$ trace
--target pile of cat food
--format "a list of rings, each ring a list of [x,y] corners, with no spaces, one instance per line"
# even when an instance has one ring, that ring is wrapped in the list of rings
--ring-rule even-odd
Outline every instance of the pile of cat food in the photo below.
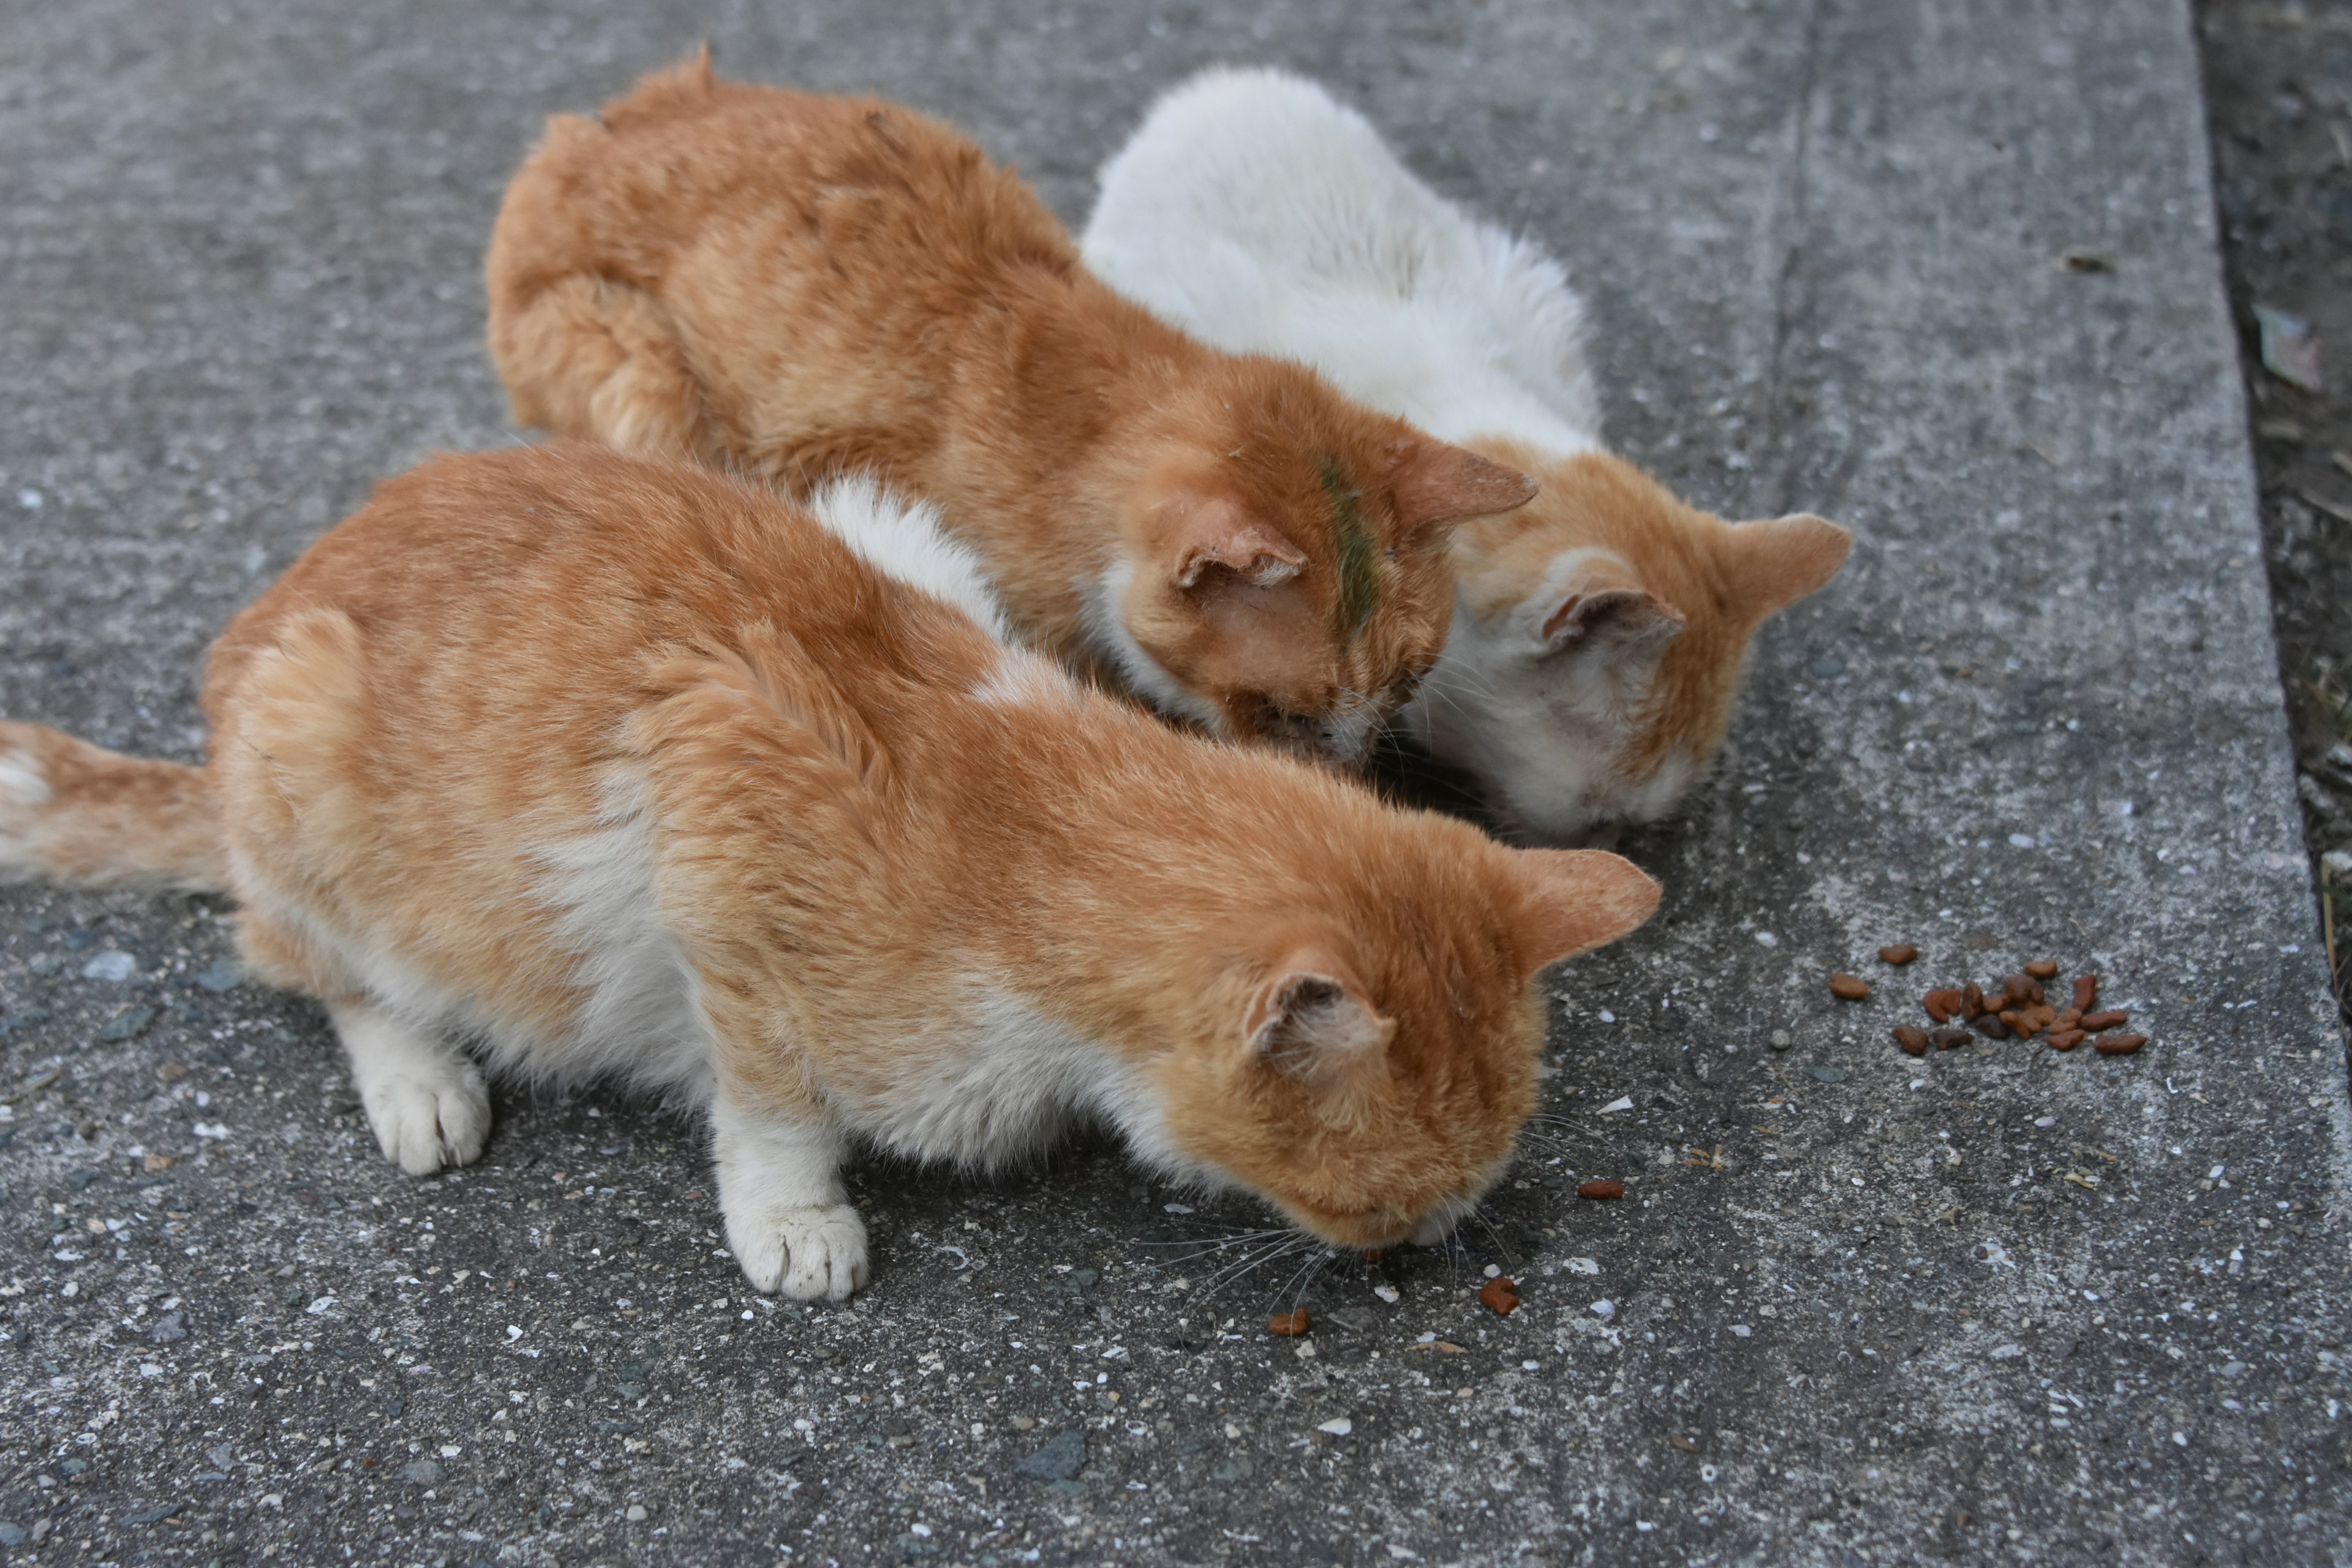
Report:
[[[1973,981],[1956,988],[1930,989],[1921,996],[1921,1005],[1937,1027],[1930,1030],[1908,1025],[1895,1026],[1891,1036],[1907,1055],[1924,1056],[1929,1048],[1952,1049],[1979,1036],[1990,1040],[2042,1038],[2054,1051],[2070,1051],[2087,1042],[2098,1055],[2120,1056],[2137,1053],[2147,1043],[2146,1034],[2122,1032],[2129,1018],[2126,1010],[2098,1008],[2099,975],[2088,973],[2073,980],[2069,1003],[2062,1009],[2050,1002],[2046,984],[2055,980],[2060,967],[2053,959],[2030,962],[1990,989]],[[1868,998],[1872,988],[1858,976],[1843,973],[1832,975],[1829,984],[1833,996],[1851,1002]],[[1906,966],[1919,955],[1915,945],[1901,942],[1880,948],[1878,957],[1892,967]]]

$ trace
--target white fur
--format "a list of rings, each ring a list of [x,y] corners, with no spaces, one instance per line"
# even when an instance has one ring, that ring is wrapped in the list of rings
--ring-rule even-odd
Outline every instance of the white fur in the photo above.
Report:
[[[1181,685],[1141,647],[1129,630],[1119,606],[1137,570],[1133,562],[1121,558],[1114,560],[1094,581],[1083,584],[1082,618],[1093,645],[1115,660],[1129,688],[1165,714],[1200,722],[1214,735],[1227,732],[1223,715],[1216,706]]]
[[[37,879],[46,872],[33,844],[36,817],[52,797],[52,790],[33,753],[16,747],[0,754],[0,884]]]
[[[901,1155],[992,1169],[1039,1155],[1090,1116],[1108,1122],[1127,1137],[1139,1159],[1173,1173],[1198,1179],[1202,1170],[1176,1150],[1160,1117],[1157,1095],[1141,1075],[1105,1046],[1051,1019],[1008,985],[996,979],[967,977],[957,1017],[934,1039],[908,1041],[908,1056],[937,1062],[937,1071],[880,1102],[835,1104],[845,1123],[864,1137]]]
[[[929,502],[902,500],[886,489],[875,476],[858,473],[833,479],[815,490],[807,505],[813,517],[879,572],[942,600],[967,615],[1000,643],[1013,642],[1000,604],[975,552],[946,534],[939,507]]]
[[[845,1151],[838,1132],[821,1121],[789,1122],[747,1111],[723,1092],[713,1103],[712,1121],[718,1185],[730,1247],[755,1289],[800,1300],[843,1300],[866,1282],[868,1270],[866,1234],[860,1215],[846,1201],[838,1173]]]
[[[969,692],[974,700],[987,705],[1015,707],[1028,705],[1071,707],[1082,702],[1085,694],[1078,682],[1051,658],[1010,649]]]
[[[1524,614],[1478,619],[1458,604],[1445,650],[1423,688],[1400,716],[1402,726],[1425,751],[1464,768],[1482,782],[1490,805],[1507,826],[1522,836],[1550,842],[1577,842],[1606,822],[1651,822],[1671,809],[1692,780],[1696,766],[1687,751],[1672,748],[1646,777],[1629,781],[1617,765],[1622,752],[1640,731],[1659,651],[1628,659],[1615,647],[1544,652]],[[1549,605],[1558,595],[1539,587],[1529,602]]]
[[[1366,120],[1312,82],[1276,70],[1214,68],[1170,91],[1103,171],[1101,195],[1083,240],[1087,262],[1115,288],[1220,347],[1294,357],[1314,365],[1350,396],[1402,416],[1445,439],[1514,438],[1557,460],[1601,449],[1598,402],[1581,344],[1582,307],[1559,264],[1535,246],[1471,217],[1407,171]],[[1569,551],[1510,608],[1483,624],[1459,603],[1442,659],[1399,721],[1424,748],[1475,775],[1496,811],[1515,829],[1548,840],[1576,840],[1607,820],[1651,820],[1673,806],[1696,770],[1691,755],[1678,749],[1640,779],[1621,774],[1618,759],[1642,731],[1655,652],[1544,655],[1535,632],[1577,563]]]
[[[617,1072],[646,1087],[679,1092],[694,1104],[709,1099],[711,1070],[707,1034],[695,1006],[691,974],[661,917],[656,884],[649,791],[641,771],[616,766],[602,783],[596,830],[551,840],[534,853],[548,872],[541,895],[563,911],[557,923],[558,938],[577,956],[573,982],[587,993],[568,1039],[534,1054],[558,1059],[566,1077],[583,1079]]]
[[[1582,307],[1559,264],[1534,245],[1470,217],[1410,174],[1364,119],[1310,81],[1271,69],[1211,68],[1165,95],[1102,174],[1102,192],[1083,239],[1086,262],[1115,288],[1219,346],[1237,352],[1275,353],[1313,363],[1350,396],[1406,418],[1446,440],[1509,436],[1566,454],[1598,446],[1599,409],[1580,342]]]
[[[346,1051],[354,1083],[383,1155],[412,1175],[427,1175],[446,1165],[467,1164],[480,1154],[490,1128],[490,1108],[480,1070],[436,1037],[369,1003],[341,1003],[330,1005],[331,1017]]]
[[[52,797],[52,791],[35,756],[26,750],[16,748],[0,755],[0,796],[5,796],[6,805],[27,809],[45,805]]]

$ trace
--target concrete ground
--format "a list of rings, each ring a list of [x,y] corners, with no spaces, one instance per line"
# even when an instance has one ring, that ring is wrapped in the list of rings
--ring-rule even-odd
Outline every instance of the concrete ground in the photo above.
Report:
[[[1076,7],[1045,0],[838,0],[587,6],[73,1],[0,15],[0,710],[142,752],[199,754],[192,678],[205,640],[370,483],[430,449],[513,440],[480,349],[479,254],[502,183],[547,111],[587,107],[706,37],[742,76],[887,93],[959,119],[1077,219],[1091,177],[1156,89],[1213,58],[1283,61],[1342,87],[1440,186],[1556,247],[1589,294],[1613,438],[1697,500],[1739,516],[1808,506],[1855,528],[1848,573],[1768,633],[1721,772],[1676,824],[1630,846],[1670,889],[1663,915],[1633,942],[1558,973],[1549,1121],[1455,1251],[1224,1275],[1259,1216],[1150,1185],[1103,1146],[992,1185],[877,1164],[856,1180],[877,1244],[875,1287],[845,1310],[756,1299],[721,1247],[698,1130],[616,1096],[510,1097],[480,1166],[416,1184],[379,1162],[315,1010],[237,982],[217,903],[16,889],[0,897],[0,1555],[12,1563],[2347,1563],[2347,1083],[2296,814],[2188,18],[2176,0],[1512,0]],[[2153,1037],[2130,1058],[1989,1041],[1914,1060],[1886,1039],[1922,990],[2047,957],[2097,973]],[[1489,1264],[1520,1282],[1509,1318],[1473,1299]],[[1832,1003],[1824,978],[1849,968],[1876,984],[1869,1002]],[[1297,1300],[1317,1326],[1298,1342],[1263,1331]],[[1622,1203],[1575,1198],[1591,1175],[1622,1178]],[[1870,955],[1901,939],[1924,955],[1899,973]]]

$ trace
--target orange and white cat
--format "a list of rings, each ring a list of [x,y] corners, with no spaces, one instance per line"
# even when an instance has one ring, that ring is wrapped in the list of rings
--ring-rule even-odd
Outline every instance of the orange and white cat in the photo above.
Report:
[[[488,347],[519,422],[648,455],[697,458],[801,490],[830,476],[862,471],[943,506],[950,528],[977,552],[1018,633],[1220,736],[1270,742],[1351,765],[1437,658],[1452,609],[1445,525],[1522,504],[1534,490],[1526,476],[1349,402],[1297,363],[1215,352],[1120,299],[1085,271],[1070,237],[1024,184],[949,126],[889,103],[713,80],[707,58],[649,78],[595,118],[557,116],[508,188],[488,255]]]
[[[1271,69],[1211,69],[1165,95],[1103,172],[1100,199],[1084,237],[1085,259],[1110,285],[1223,349],[1290,356],[1314,366],[1348,394],[1539,479],[1542,491],[1528,509],[1462,525],[1450,538],[1457,602],[1443,658],[1402,718],[1402,728],[1433,754],[1467,771],[1507,830],[1570,842],[1612,823],[1655,820],[1676,804],[1721,745],[1750,638],[1761,621],[1821,588],[1844,562],[1848,532],[1810,514],[1730,525],[1688,506],[1601,447],[1597,400],[1580,346],[1582,309],[1559,265],[1536,247],[1471,217],[1411,174],[1366,121],[1310,81]]]
[[[245,958],[260,976],[325,1003],[383,1152],[415,1174],[476,1158],[490,1128],[478,1052],[491,1067],[549,1080],[618,1077],[708,1108],[730,1246],[758,1289],[838,1300],[865,1280],[866,1235],[839,1175],[851,1144],[983,1168],[1032,1154],[1086,1117],[1115,1126],[1140,1159],[1181,1180],[1253,1192],[1328,1243],[1367,1247],[1443,1235],[1500,1173],[1532,1103],[1543,1017],[1536,971],[1631,931],[1655,905],[1650,879],[1601,851],[1509,850],[1458,820],[1398,810],[1303,762],[1186,736],[1010,642],[978,564],[926,506],[898,505],[868,480],[822,487],[805,507],[727,476],[566,444],[435,461],[385,485],[234,621],[214,648],[202,695],[213,738],[204,769],[129,759],[34,725],[0,722],[0,876],[232,891]]]

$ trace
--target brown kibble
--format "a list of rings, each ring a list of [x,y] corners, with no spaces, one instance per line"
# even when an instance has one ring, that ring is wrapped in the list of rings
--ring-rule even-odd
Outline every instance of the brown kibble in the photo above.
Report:
[[[2000,1016],[1987,1011],[1974,1019],[1973,1027],[1986,1038],[2000,1039],[2008,1037],[2009,1030]]]
[[[1521,1303],[1513,1281],[1507,1277],[1498,1277],[1486,1281],[1478,1293],[1480,1301],[1499,1315],[1507,1316]]]
[[[1866,983],[1856,976],[1842,972],[1830,976],[1829,988],[1835,996],[1846,1000],[1861,1000],[1869,996],[1870,989]]]
[[[1948,1027],[1937,1030],[1930,1037],[1931,1041],[1940,1049],[1948,1050],[1968,1044],[1972,1037],[1967,1028]]]
[[[1897,966],[1906,965],[1916,960],[1918,955],[1916,947],[1908,943],[1897,943],[1881,947],[1878,951],[1878,956],[1882,962]]]
[[[2005,1010],[1998,1015],[2000,1020],[2011,1033],[2021,1037],[2030,1037],[2041,1032],[2043,1025],[2033,1008]]]
[[[2077,1012],[2089,1013],[2095,1005],[2099,984],[2099,976],[2095,973],[2078,977],[2074,981],[2073,994],[2073,1005]]]
[[[2079,1025],[2081,1016],[2078,1010],[2071,1007],[2056,1014],[2048,1026],[2053,1031],[2063,1030],[2075,1027]]]
[[[1307,1335],[1310,1329],[1309,1312],[1302,1307],[1286,1313],[1276,1314],[1267,1321],[1267,1332],[1277,1337],[1299,1337]]]
[[[1620,1181],[1596,1178],[1580,1183],[1577,1193],[1580,1198],[1598,1201],[1621,1199],[1624,1194],[1624,1184]]]
[[[2030,976],[2020,973],[2003,977],[2002,992],[2013,1007],[2041,1000],[2039,984]]]
[[[1892,1031],[1893,1037],[1906,1052],[1916,1057],[1924,1055],[1928,1047],[1929,1041],[1926,1031],[1911,1026],[1897,1026]]]
[[[2094,1041],[2094,1047],[2100,1055],[2126,1055],[2137,1053],[2147,1042],[2147,1037],[2143,1034],[2107,1035]]]
[[[2047,1042],[2053,1050],[2067,1051],[2080,1045],[2086,1037],[2085,1032],[2078,1028],[2063,1030],[2054,1030],[2047,1036]]]
[[[1982,988],[1974,982],[1968,982],[1962,989],[1962,1000],[1961,1016],[1964,1021],[1973,1022],[1987,1010]]]
[[[2025,973],[2036,981],[2046,981],[2054,978],[2058,972],[2059,965],[2053,961],[2045,959],[2028,962],[2022,966]]]
[[[1954,987],[1928,991],[1922,998],[1923,1007],[1934,1021],[1939,1024],[1948,1023],[1954,1016],[1961,1012],[1963,1002],[1962,993]]]
[[[2084,1015],[2079,1021],[2080,1026],[2087,1031],[2095,1032],[2113,1028],[2127,1022],[2128,1013],[2120,1009],[2111,1009]]]

